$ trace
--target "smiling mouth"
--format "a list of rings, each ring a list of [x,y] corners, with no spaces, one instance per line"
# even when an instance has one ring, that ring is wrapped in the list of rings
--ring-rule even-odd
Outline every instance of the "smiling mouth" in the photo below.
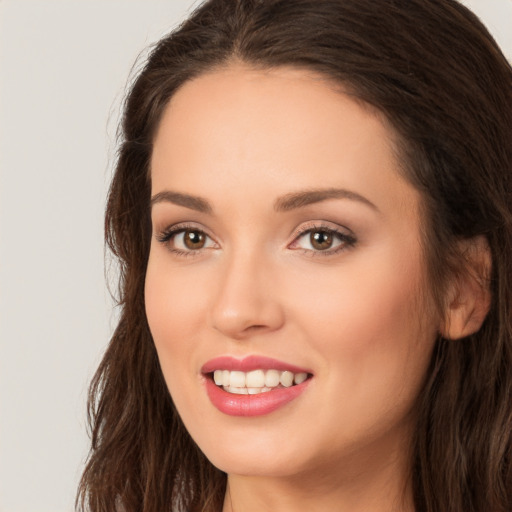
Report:
[[[312,376],[305,372],[294,373],[290,371],[281,371],[274,369],[258,369],[247,372],[218,369],[208,375],[214,381],[217,386],[229,393],[243,395],[252,395],[269,392],[275,389],[289,388],[302,383]]]

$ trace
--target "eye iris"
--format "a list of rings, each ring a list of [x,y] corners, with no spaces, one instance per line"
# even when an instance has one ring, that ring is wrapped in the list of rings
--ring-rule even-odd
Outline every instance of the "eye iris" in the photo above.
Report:
[[[184,243],[187,248],[192,250],[197,249],[201,249],[205,244],[205,235],[198,231],[190,230],[186,230],[184,234]]]
[[[310,240],[311,244],[315,249],[320,250],[324,250],[329,249],[332,245],[333,241],[333,237],[332,233],[325,231],[315,231],[310,234]]]

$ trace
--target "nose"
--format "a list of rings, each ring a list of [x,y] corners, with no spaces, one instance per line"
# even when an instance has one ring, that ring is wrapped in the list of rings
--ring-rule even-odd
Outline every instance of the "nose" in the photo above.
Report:
[[[257,254],[247,254],[237,256],[233,255],[221,268],[218,283],[218,293],[213,297],[212,312],[212,327],[227,337],[237,340],[243,340],[255,335],[275,331],[281,328],[284,322],[284,311],[279,296],[279,290],[273,275],[272,266],[264,263]]]

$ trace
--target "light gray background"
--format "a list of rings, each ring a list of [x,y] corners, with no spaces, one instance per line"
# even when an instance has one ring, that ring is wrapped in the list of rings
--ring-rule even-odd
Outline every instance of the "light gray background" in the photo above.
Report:
[[[75,491],[88,446],[85,424],[85,391],[114,325],[111,299],[105,287],[102,234],[104,201],[115,153],[115,133],[119,109],[129,73],[136,56],[183,18],[195,2],[188,0],[0,0],[0,512],[71,512]],[[492,31],[507,55],[512,56],[512,0],[465,0]]]

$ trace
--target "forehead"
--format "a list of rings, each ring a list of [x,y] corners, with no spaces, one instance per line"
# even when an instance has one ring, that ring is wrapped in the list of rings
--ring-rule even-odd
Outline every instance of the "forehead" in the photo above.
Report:
[[[417,198],[414,190],[402,179],[398,170],[400,165],[394,143],[394,132],[381,116],[345,93],[331,81],[313,72],[291,68],[263,70],[233,65],[200,76],[182,86],[173,97],[165,109],[155,140],[151,164],[153,193],[166,187],[207,190],[209,194],[226,192],[225,186],[245,192],[248,186],[255,195],[270,184],[275,185],[275,194],[285,193],[298,189],[324,187],[343,187],[370,195],[379,195],[378,202],[410,209]]]

